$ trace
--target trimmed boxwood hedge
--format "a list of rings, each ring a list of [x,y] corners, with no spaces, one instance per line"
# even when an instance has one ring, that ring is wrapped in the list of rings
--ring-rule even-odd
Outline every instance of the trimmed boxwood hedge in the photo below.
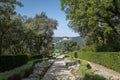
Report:
[[[32,72],[34,64],[38,62],[39,62],[43,61],[41,59],[37,59],[35,60],[29,61],[25,64],[19,67],[12,69],[12,70],[1,73],[0,74],[0,80],[20,80],[24,77],[26,77]]]
[[[107,67],[114,70],[118,72],[120,72],[120,52],[78,52],[78,56],[81,60],[82,59],[96,63]],[[73,56],[74,56],[74,54],[70,54]]]
[[[84,76],[83,80],[107,80],[105,78],[96,74],[85,74],[85,78]]]
[[[42,59],[43,57],[43,55],[34,55],[30,57],[33,59]]]
[[[1,72],[15,68],[24,64],[27,63],[28,59],[28,56],[26,55],[1,55],[0,58],[0,72]]]

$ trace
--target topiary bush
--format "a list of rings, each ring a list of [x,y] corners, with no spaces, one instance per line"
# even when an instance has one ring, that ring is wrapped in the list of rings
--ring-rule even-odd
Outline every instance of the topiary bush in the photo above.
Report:
[[[78,55],[76,51],[74,54],[75,59],[76,58],[78,58]]]

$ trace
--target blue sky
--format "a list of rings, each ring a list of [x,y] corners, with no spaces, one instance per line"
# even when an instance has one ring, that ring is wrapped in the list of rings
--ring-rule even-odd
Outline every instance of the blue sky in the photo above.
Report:
[[[24,7],[16,7],[16,11],[21,14],[23,15],[27,15],[29,17],[34,17],[36,13],[37,14],[40,14],[42,12],[46,12],[47,16],[50,18],[56,19],[58,21],[58,25],[57,30],[54,31],[55,34],[53,35],[58,37],[66,36],[71,37],[76,36],[80,36],[72,30],[67,26],[68,22],[69,21],[66,21],[65,13],[62,11],[61,12],[60,4],[60,0],[18,0],[23,3]]]

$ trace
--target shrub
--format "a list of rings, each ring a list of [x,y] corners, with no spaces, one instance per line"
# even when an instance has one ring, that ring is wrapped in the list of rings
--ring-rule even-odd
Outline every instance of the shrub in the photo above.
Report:
[[[79,69],[80,78],[81,76],[82,80],[106,80],[106,79],[99,75],[95,74],[94,73],[91,68],[89,64],[87,61],[81,59],[80,62],[81,60],[80,64]],[[89,67],[87,66],[89,65]],[[78,58],[78,60],[79,60],[79,59]]]
[[[114,70],[118,72],[120,72],[120,52],[78,52],[78,57],[82,59],[96,63],[107,67]]]
[[[16,67],[20,66],[26,63],[27,63],[28,59],[28,56],[26,55],[1,55],[0,58],[0,72],[1,72],[12,69]]]
[[[76,58],[78,58],[78,55],[76,51],[74,54],[75,59]]]
[[[96,46],[95,45],[91,45],[87,46],[87,45],[83,47],[79,50],[83,52],[89,52],[87,51],[91,52],[95,52],[96,50]]]
[[[0,80],[20,80],[24,77],[26,77],[32,72],[34,64],[37,62],[43,61],[40,59],[36,59],[38,60],[34,60],[27,62],[28,63],[21,66],[6,72],[0,73]]]
[[[32,59],[42,59],[43,57],[43,55],[34,55],[33,54]]]
[[[83,80],[107,80],[105,78],[100,76],[96,74],[85,74],[85,78],[84,76]]]

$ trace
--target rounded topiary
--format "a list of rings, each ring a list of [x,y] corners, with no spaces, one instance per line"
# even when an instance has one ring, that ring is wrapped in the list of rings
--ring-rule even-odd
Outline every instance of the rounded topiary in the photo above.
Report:
[[[78,58],[78,55],[76,51],[74,54],[75,59],[76,58]]]

